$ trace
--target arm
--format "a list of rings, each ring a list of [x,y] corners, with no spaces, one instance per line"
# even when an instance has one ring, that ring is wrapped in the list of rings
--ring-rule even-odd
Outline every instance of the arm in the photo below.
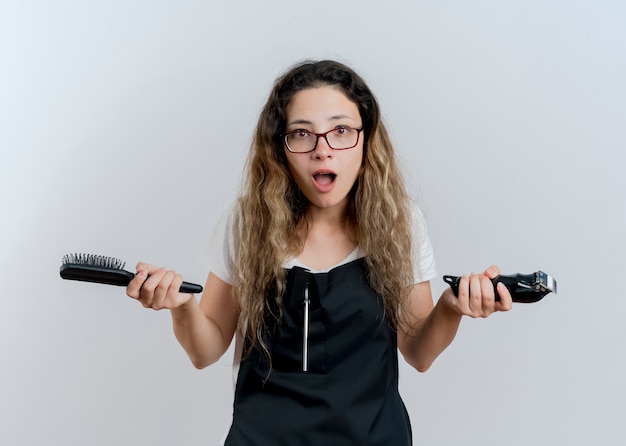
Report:
[[[501,300],[496,303],[494,287],[490,279],[499,275],[499,269],[493,265],[482,274],[473,274],[469,276],[463,276],[459,285],[458,297],[454,296],[450,288],[446,289],[435,307],[432,300],[432,295],[429,282],[417,283],[409,293],[407,309],[401,316],[398,332],[398,346],[406,361],[420,372],[427,371],[435,360],[455,338],[462,316],[466,315],[472,317],[487,317],[495,311],[508,311],[512,305],[512,300],[507,288],[503,284],[498,284],[498,291]]]
[[[232,286],[210,273],[207,279],[202,297],[199,304],[192,294],[178,293],[183,278],[174,272],[141,263],[137,267],[137,275],[128,286],[127,294],[141,302],[144,307],[157,310],[170,308],[175,336],[188,355],[195,367],[203,368],[216,362],[229,347],[236,329],[238,317],[238,309],[232,294]]]
[[[232,341],[237,326],[238,314],[237,306],[232,293],[232,286],[210,273],[207,279],[204,292],[199,303],[194,299],[189,300],[191,307],[183,306],[171,310],[174,332],[176,337],[187,353],[196,368],[203,368],[214,363],[225,353]]]

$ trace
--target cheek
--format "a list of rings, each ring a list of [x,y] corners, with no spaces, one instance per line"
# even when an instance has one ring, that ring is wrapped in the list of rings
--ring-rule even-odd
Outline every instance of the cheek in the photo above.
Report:
[[[292,154],[285,149],[283,153],[284,163],[288,171],[289,170],[293,175],[294,169],[294,162],[296,159],[291,156]]]
[[[357,159],[355,163],[359,165],[358,175],[361,176],[365,169],[366,159],[366,155],[364,149],[361,149],[361,153],[357,157]]]
[[[345,167],[344,172],[344,179],[350,182],[352,186],[361,179],[365,169],[363,158],[359,156],[355,156],[350,159]]]
[[[288,155],[287,157],[286,166],[292,180],[296,182],[299,186],[301,182],[303,177],[303,167],[298,163],[297,159],[293,161]]]

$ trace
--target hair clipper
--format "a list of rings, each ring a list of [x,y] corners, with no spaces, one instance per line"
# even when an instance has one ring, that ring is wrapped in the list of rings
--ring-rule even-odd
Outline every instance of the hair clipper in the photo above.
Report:
[[[499,281],[507,287],[511,294],[513,302],[528,303],[533,303],[538,301],[551,292],[556,294],[557,290],[557,281],[551,276],[542,271],[529,274],[500,275],[492,280],[494,288]],[[448,275],[444,275],[443,280],[450,285],[456,297],[458,295],[458,288],[461,277]],[[499,297],[496,289],[495,301],[499,301]]]

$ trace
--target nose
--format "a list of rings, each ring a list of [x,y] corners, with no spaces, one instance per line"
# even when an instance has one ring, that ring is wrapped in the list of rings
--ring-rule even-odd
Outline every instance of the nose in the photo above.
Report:
[[[313,153],[314,157],[319,159],[328,158],[332,157],[334,151],[328,144],[324,136],[319,136],[317,142],[315,149],[312,153]]]

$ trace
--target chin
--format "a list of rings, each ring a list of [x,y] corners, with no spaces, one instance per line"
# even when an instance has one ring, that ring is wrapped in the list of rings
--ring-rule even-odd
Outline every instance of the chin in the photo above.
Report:
[[[309,200],[310,204],[315,207],[322,209],[346,208],[348,203],[347,199],[319,199],[314,200]]]

